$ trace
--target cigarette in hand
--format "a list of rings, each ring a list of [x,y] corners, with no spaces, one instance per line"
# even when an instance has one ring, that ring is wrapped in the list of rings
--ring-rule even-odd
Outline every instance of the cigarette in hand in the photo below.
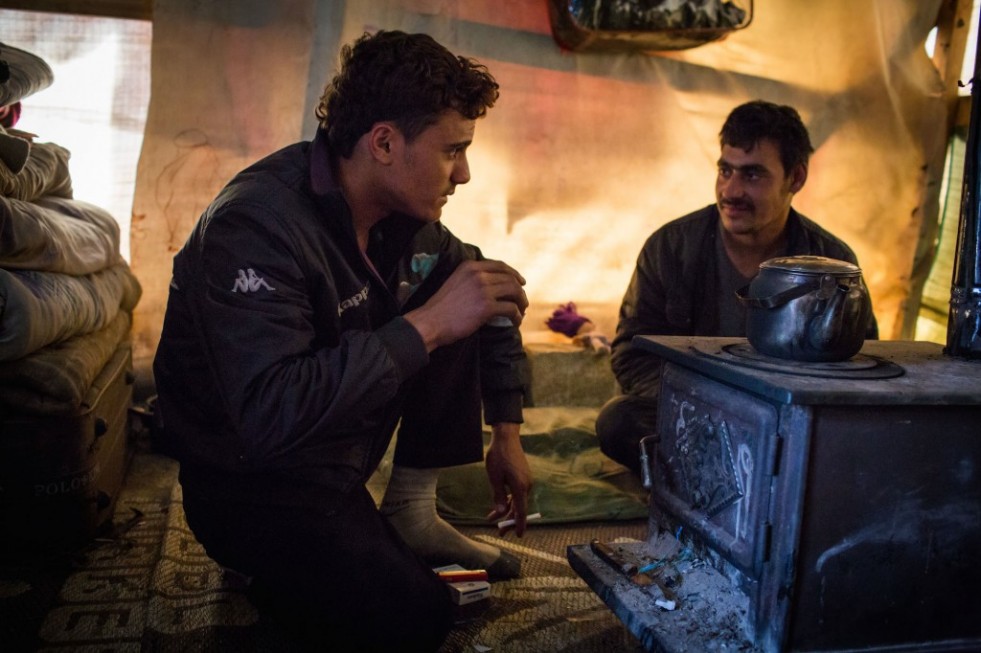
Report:
[[[514,526],[516,523],[516,519],[508,519],[498,522],[497,526],[499,529],[503,529]],[[530,514],[526,517],[526,521],[536,520],[541,518],[541,513],[534,513]]]

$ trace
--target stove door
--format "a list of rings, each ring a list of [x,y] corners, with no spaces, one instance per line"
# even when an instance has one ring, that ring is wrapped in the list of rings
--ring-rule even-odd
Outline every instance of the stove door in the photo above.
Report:
[[[665,365],[659,406],[657,442],[649,448],[652,470],[652,497],[656,504],[697,535],[696,540],[708,545],[749,576],[759,578],[766,555],[770,488],[777,443],[778,412],[774,406],[742,391],[669,363]]]

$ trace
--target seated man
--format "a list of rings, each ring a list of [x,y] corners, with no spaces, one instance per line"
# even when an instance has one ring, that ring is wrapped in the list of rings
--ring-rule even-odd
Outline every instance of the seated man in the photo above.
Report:
[[[493,579],[516,577],[521,561],[497,548],[465,537],[436,515],[435,493],[439,468],[479,461],[484,456],[481,416],[493,427],[486,464],[495,504],[488,519],[513,518],[517,535],[524,533],[531,474],[518,437],[527,366],[518,329],[527,305],[522,276],[503,262],[484,259],[476,247],[461,242],[440,223],[441,211],[457,185],[470,181],[467,153],[477,121],[498,98],[498,85],[483,65],[451,53],[426,35],[379,31],[341,49],[341,70],[327,86],[316,110],[321,124],[313,140],[288,146],[236,175],[209,206],[175,259],[166,314],[154,368],[167,452],[178,458],[187,523],[214,561],[253,578],[253,598],[315,651],[437,650],[452,625],[453,605],[449,590],[430,567],[450,563],[487,570]],[[366,487],[400,423],[392,476],[379,510]]]
[[[716,181],[716,203],[670,222],[653,233],[645,243],[621,305],[616,334],[612,344],[611,366],[623,393],[612,399],[600,411],[596,427],[602,452],[640,475],[641,471],[639,441],[656,430],[661,360],[630,345],[636,335],[745,336],[746,309],[737,301],[736,291],[750,282],[764,261],[778,256],[817,255],[857,263],[855,255],[846,244],[792,208],[791,201],[807,180],[809,156],[813,151],[807,131],[795,109],[763,101],[751,101],[732,110],[720,132],[721,153]],[[874,316],[867,330],[867,338],[878,337]]]

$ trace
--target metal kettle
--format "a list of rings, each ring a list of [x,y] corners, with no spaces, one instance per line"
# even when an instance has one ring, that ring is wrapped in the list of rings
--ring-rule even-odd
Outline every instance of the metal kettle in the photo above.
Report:
[[[747,308],[746,333],[749,343],[760,353],[775,357],[806,362],[831,362],[849,360],[861,349],[872,313],[870,296],[859,267],[849,262],[820,256],[791,256],[769,259],[761,264],[759,272],[749,285],[737,291],[737,298]]]

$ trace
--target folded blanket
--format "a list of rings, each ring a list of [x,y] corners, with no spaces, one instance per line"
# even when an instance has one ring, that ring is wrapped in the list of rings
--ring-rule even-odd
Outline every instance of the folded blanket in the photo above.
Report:
[[[68,165],[71,153],[65,148],[53,143],[33,142],[30,147],[29,154],[21,169],[16,173],[0,161],[0,196],[27,201],[31,201],[47,196],[69,198],[73,196],[72,182]]]
[[[0,160],[11,173],[16,174],[22,171],[30,154],[31,139],[22,136],[18,133],[9,133],[0,125]],[[3,111],[10,111],[5,106]]]
[[[124,260],[115,265],[102,271],[84,276],[74,276],[51,272],[0,270],[0,361],[9,361],[23,357],[47,345],[105,328],[120,310],[131,312],[135,307],[143,290]]]
[[[33,203],[0,197],[0,268],[55,272],[78,276],[98,272],[120,262],[120,228],[114,218],[104,209],[78,200],[55,198],[42,198]]]
[[[128,340],[131,323],[130,313],[118,311],[115,318],[103,329],[44,347],[22,358],[0,364],[0,403],[13,412],[48,415],[70,414],[78,410],[93,382],[121,344]]]

